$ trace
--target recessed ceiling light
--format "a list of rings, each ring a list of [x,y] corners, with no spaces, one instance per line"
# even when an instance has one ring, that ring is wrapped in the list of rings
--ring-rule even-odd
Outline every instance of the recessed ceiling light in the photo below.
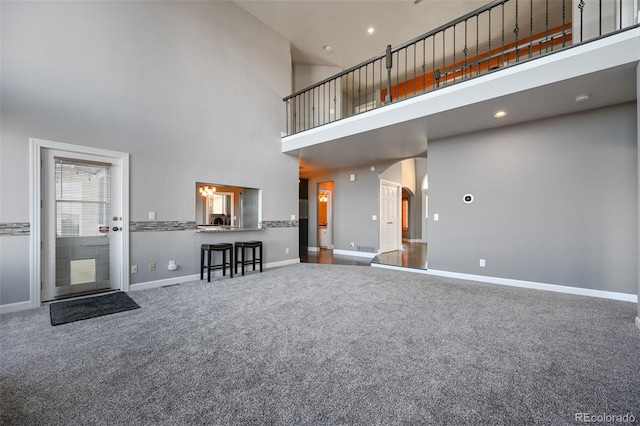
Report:
[[[331,53],[332,49],[332,47],[328,45],[324,45],[326,46],[323,46],[323,48],[327,53]]]
[[[507,114],[507,112],[502,110],[498,111],[494,114],[494,117],[499,118],[505,117]]]
[[[576,95],[575,101],[578,102],[582,102],[586,101],[590,99],[590,95],[588,94],[582,94],[577,96]]]
[[[367,33],[370,35],[374,34],[375,33],[375,29],[374,27],[370,27],[367,29]]]

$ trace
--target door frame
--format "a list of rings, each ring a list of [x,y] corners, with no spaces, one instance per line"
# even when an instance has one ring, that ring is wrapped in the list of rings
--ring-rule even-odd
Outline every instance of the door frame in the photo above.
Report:
[[[69,152],[69,155],[78,154],[96,155],[116,159],[121,162],[121,180],[122,186],[121,190],[122,220],[122,247],[120,247],[120,290],[129,292],[129,159],[129,154],[120,152],[58,142],[34,138],[30,138],[30,201],[31,205],[30,214],[30,299],[32,308],[41,306],[42,264],[42,210],[41,206],[42,194],[42,154],[44,149],[51,149]]]
[[[396,243],[396,250],[390,250],[393,251],[403,250],[402,239],[401,217],[402,211],[401,203],[402,197],[402,184],[400,183],[384,179],[380,179],[379,188],[378,208],[379,226],[379,248],[378,252],[382,253],[383,224],[382,221],[382,186],[384,185],[397,187],[398,195],[396,205],[397,231],[398,237]]]
[[[321,245],[320,244],[319,213],[319,209],[320,205],[319,198],[320,193],[323,192],[328,194],[327,201],[327,233],[330,243],[324,248],[329,249],[334,249],[335,247],[333,239],[333,209],[332,205],[333,195],[333,190],[323,189],[318,188],[317,199],[317,215],[316,213],[317,221],[317,245],[320,249]]]

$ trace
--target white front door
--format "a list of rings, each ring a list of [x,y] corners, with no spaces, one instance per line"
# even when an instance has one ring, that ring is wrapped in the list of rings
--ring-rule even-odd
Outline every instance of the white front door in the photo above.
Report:
[[[400,189],[400,185],[395,183],[381,181],[380,192],[380,253],[398,250],[400,249],[400,201],[399,197]]]
[[[123,204],[122,159],[54,149],[41,149],[41,192],[42,199],[41,222],[41,290],[40,301],[49,301],[75,295],[122,289],[124,236],[127,229],[124,221]]]

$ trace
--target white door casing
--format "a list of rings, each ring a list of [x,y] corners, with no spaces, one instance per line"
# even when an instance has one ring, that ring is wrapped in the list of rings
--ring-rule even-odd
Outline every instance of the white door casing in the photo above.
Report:
[[[30,270],[31,293],[30,298],[32,307],[38,307],[42,303],[44,295],[48,301],[51,295],[43,293],[43,264],[45,244],[47,238],[45,234],[47,217],[42,207],[42,201],[45,196],[47,179],[43,175],[43,159],[50,150],[54,150],[66,157],[87,159],[95,161],[100,160],[113,164],[112,175],[112,186],[116,186],[112,192],[112,216],[117,216],[117,220],[108,222],[110,227],[117,226],[118,230],[111,239],[110,262],[115,267],[110,274],[114,281],[114,288],[124,291],[129,290],[129,158],[129,154],[118,152],[63,143],[30,138],[31,156],[30,186],[31,190],[31,220],[30,255],[31,259]]]

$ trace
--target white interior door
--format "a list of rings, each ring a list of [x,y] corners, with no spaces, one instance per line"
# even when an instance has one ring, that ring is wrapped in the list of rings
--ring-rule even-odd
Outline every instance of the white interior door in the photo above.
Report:
[[[395,183],[381,181],[380,192],[380,253],[398,250],[400,249],[400,223],[399,219],[400,215],[400,185]]]
[[[42,201],[41,228],[42,247],[41,256],[41,302],[77,295],[122,288],[124,227],[122,198],[122,159],[50,149],[42,149],[41,189]]]

